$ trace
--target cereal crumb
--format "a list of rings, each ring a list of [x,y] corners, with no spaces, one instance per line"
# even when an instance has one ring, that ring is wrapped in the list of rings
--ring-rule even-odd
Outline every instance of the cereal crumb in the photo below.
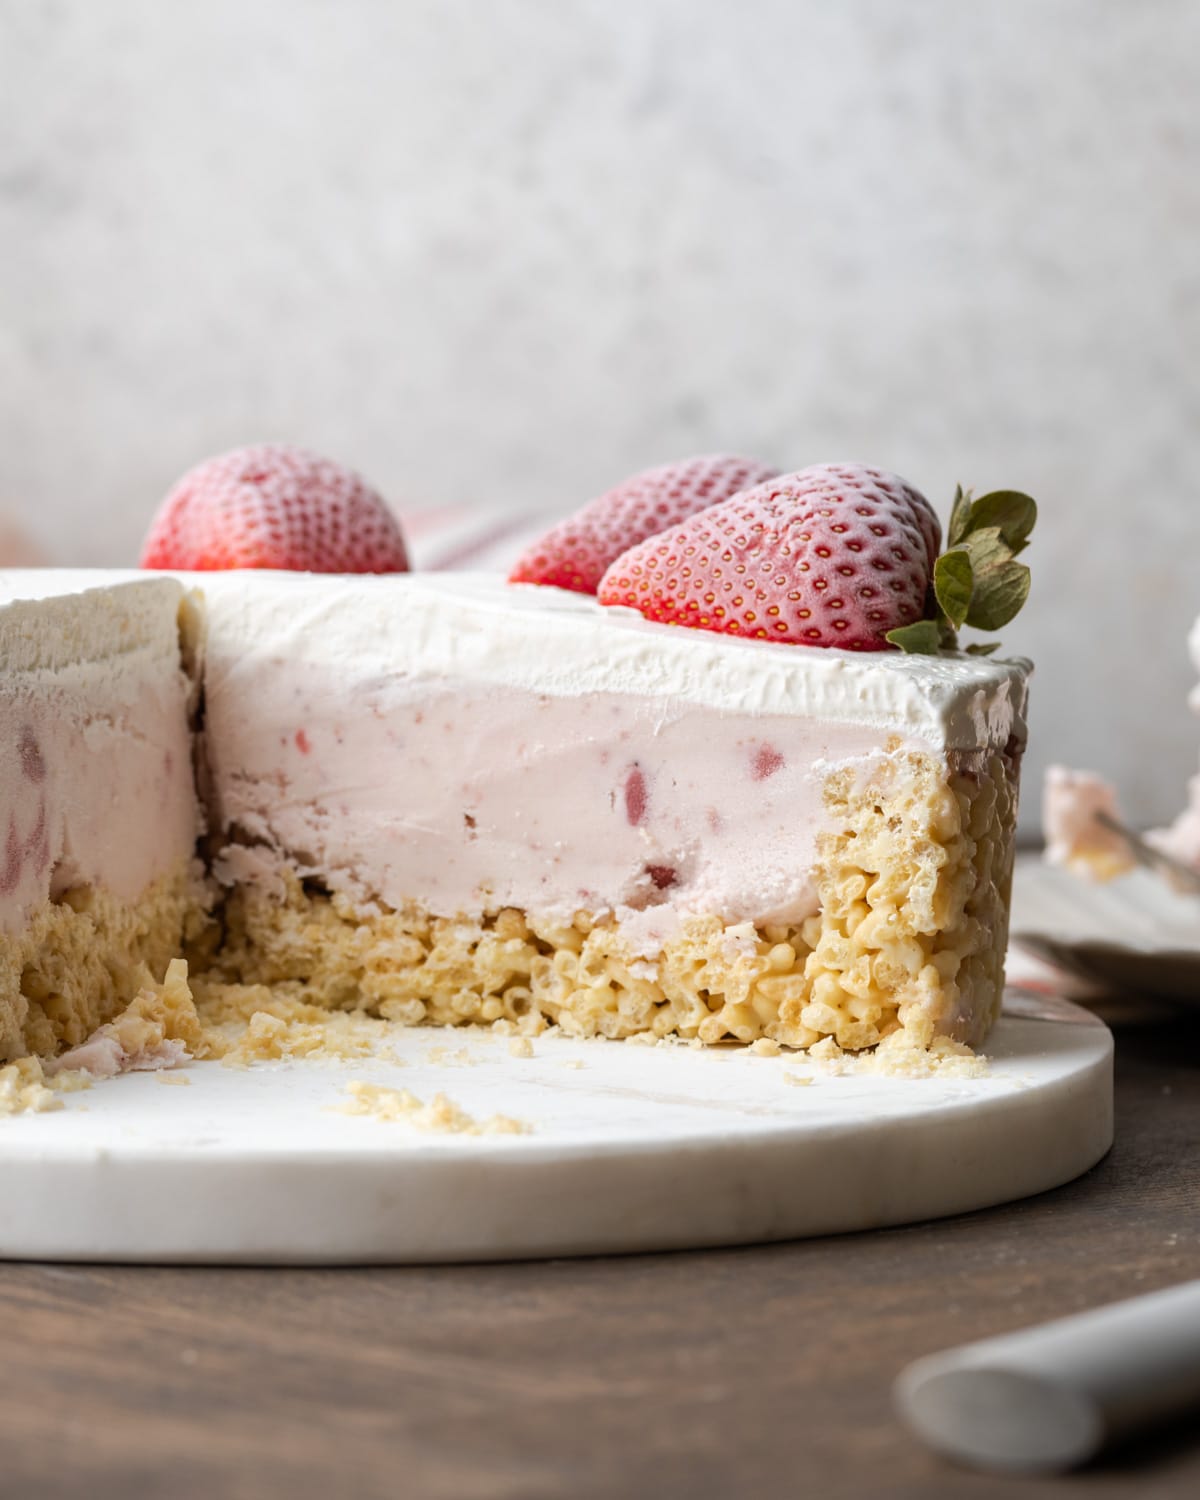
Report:
[[[584,1065],[583,1061],[579,1059],[565,1059],[560,1064],[561,1067],[569,1069],[578,1070],[583,1069]]]
[[[35,1057],[25,1057],[0,1069],[0,1115],[45,1112],[60,1109],[64,1106],[49,1086],[40,1060]]]
[[[871,1050],[858,1053],[849,1053],[840,1048],[832,1037],[826,1037],[808,1049],[807,1057],[818,1065],[822,1072],[835,1076],[871,1074],[899,1079],[904,1078],[952,1077],[971,1078],[986,1076],[991,1071],[986,1056],[974,1053],[968,1046],[945,1037],[935,1037],[927,1048],[902,1031],[896,1031],[885,1037]]]
[[[783,1081],[787,1084],[792,1086],[801,1087],[811,1086],[815,1080],[810,1076],[806,1076],[794,1073],[785,1072],[783,1075]]]
[[[157,1082],[164,1085],[173,1086],[190,1086],[192,1081],[188,1074],[180,1071],[160,1071],[154,1075]]]
[[[515,1058],[532,1058],[535,1054],[531,1040],[527,1037],[516,1037],[509,1042],[508,1053]]]
[[[477,1121],[458,1104],[443,1093],[437,1093],[427,1104],[410,1091],[356,1080],[347,1085],[348,1100],[338,1111],[349,1115],[370,1116],[385,1121],[404,1121],[431,1133],[478,1135],[531,1133],[532,1126],[506,1115],[495,1115],[482,1122]]]
[[[197,1005],[204,1028],[205,1056],[219,1057],[225,1066],[245,1068],[259,1062],[311,1058],[328,1061],[350,1061],[370,1056],[398,1067],[406,1064],[386,1043],[393,1035],[395,1022],[358,1011],[331,1011],[303,1000],[288,985],[243,985],[202,980],[196,981]]]
[[[987,1057],[974,1052],[964,1044],[943,1036],[935,1037],[927,1048],[916,1045],[906,1033],[898,1031],[884,1038],[873,1051],[855,1058],[853,1071],[899,1078],[947,1077],[970,1078],[986,1076],[990,1070]]]
[[[50,1112],[64,1108],[58,1094],[89,1089],[93,1081],[90,1074],[81,1070],[64,1070],[56,1074],[47,1073],[42,1060],[35,1056],[27,1056],[0,1068],[0,1116],[13,1116],[26,1113]]]
[[[847,1055],[837,1044],[832,1036],[826,1036],[810,1047],[807,1052],[807,1057],[818,1064],[822,1071],[838,1076],[846,1071]]]
[[[777,1041],[769,1037],[760,1037],[750,1044],[748,1051],[753,1055],[767,1057],[776,1057],[781,1055],[781,1047]]]
[[[76,1092],[90,1089],[95,1078],[89,1071],[81,1069],[62,1069],[46,1079],[49,1087],[56,1092]]]
[[[426,1050],[422,1057],[424,1061],[435,1066],[464,1067],[477,1065],[477,1060],[465,1046],[452,1051],[444,1046],[435,1046]]]

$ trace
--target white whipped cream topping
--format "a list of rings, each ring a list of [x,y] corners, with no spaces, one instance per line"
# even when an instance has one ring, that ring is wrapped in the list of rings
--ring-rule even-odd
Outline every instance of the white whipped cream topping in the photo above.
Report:
[[[633,611],[600,606],[593,598],[555,589],[510,585],[490,575],[419,575],[352,578],[262,574],[249,591],[236,573],[190,578],[218,605],[209,628],[221,633],[253,627],[291,658],[315,663],[379,661],[432,681],[452,678],[570,699],[603,692],[653,697],[729,713],[816,718],[895,732],[941,746],[971,748],[1025,737],[1026,662],[858,653],[722,637],[710,632],[649,623]]]
[[[1026,681],[1032,667],[1022,659],[863,653],[732,638],[701,630],[653,624],[631,610],[601,606],[592,597],[529,585],[511,585],[489,574],[326,575],[237,571],[174,575],[212,600],[210,629],[237,633],[252,625],[281,655],[302,661],[361,664],[374,659],[417,676],[486,682],[564,698],[609,691],[668,698],[727,712],[755,715],[797,715],[888,730],[940,746],[966,749],[1025,738]],[[0,573],[0,596],[63,593],[102,583],[153,576],[131,570],[14,570]]]

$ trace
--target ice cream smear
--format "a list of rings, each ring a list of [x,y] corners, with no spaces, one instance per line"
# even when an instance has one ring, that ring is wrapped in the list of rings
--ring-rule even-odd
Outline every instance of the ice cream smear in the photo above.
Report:
[[[1047,860],[1098,881],[1105,881],[1126,873],[1135,866],[1127,839],[1100,820],[1104,818],[1123,825],[1115,787],[1096,773],[1056,765],[1047,768],[1043,796],[1043,825]]]

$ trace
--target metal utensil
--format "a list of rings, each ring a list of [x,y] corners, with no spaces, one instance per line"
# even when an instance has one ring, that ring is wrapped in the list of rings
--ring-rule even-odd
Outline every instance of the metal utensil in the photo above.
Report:
[[[1093,820],[1110,832],[1121,838],[1137,863],[1166,879],[1179,894],[1200,896],[1200,874],[1189,866],[1156,848],[1107,812],[1097,810]]]
[[[1025,1474],[1060,1472],[1087,1462],[1109,1443],[1150,1425],[1200,1409],[1200,1280],[919,1360],[902,1371],[893,1392],[901,1417],[923,1441],[943,1455],[977,1469]]]

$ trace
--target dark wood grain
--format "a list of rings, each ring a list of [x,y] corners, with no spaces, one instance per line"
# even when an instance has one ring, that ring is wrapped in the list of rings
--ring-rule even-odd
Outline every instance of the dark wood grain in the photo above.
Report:
[[[649,1496],[730,1497],[882,1495],[951,1497],[1192,1496],[1200,1493],[1200,1445],[1178,1430],[1070,1480],[1019,1482],[968,1475],[944,1466],[918,1448],[892,1418],[888,1387],[902,1364],[922,1353],[1200,1274],[1200,1027],[1123,1032],[1118,1045],[1118,1143],[1109,1158],[1082,1181],[1023,1204],[912,1228],[757,1249],[573,1262],[393,1270],[278,1270],[0,1266],[5,1375],[0,1410],[0,1495],[117,1497],[406,1496],[456,1497]]]

